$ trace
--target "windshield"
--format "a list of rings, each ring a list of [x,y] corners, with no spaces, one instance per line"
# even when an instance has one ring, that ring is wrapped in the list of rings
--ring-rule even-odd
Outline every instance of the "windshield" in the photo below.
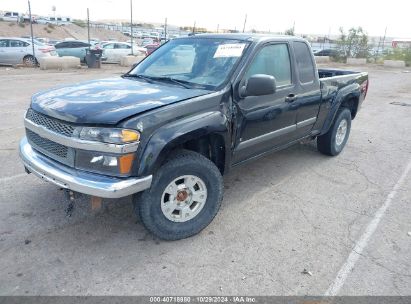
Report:
[[[215,89],[225,82],[240,58],[243,52],[249,43],[244,41],[220,38],[199,38],[194,37],[188,38],[172,40],[160,48],[138,65],[135,69],[130,72],[130,75],[137,75],[142,77],[159,79],[160,78],[166,78],[180,81],[193,86],[202,87],[209,89]]]

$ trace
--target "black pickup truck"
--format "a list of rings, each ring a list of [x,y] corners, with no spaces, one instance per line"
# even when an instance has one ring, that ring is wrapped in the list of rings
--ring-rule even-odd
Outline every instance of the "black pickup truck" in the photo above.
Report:
[[[163,45],[123,76],[74,84],[51,89],[34,95],[24,120],[26,133],[20,144],[20,154],[26,170],[61,188],[97,197],[114,198],[133,195],[134,209],[147,229],[160,238],[170,240],[185,238],[198,233],[210,223],[220,208],[223,196],[223,176],[233,167],[273,151],[285,148],[306,138],[317,139],[318,151],[331,156],[340,154],[348,139],[351,125],[368,91],[368,73],[323,69],[317,70],[310,46],[305,40],[296,37],[241,34],[223,34],[218,35],[199,35],[174,39]]]

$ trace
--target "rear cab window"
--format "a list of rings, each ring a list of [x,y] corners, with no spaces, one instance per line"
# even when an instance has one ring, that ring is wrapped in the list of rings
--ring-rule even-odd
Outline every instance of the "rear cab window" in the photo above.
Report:
[[[315,72],[314,65],[310,49],[306,43],[298,41],[293,41],[293,45],[295,57],[300,83],[305,84],[310,84],[314,82],[315,78]]]

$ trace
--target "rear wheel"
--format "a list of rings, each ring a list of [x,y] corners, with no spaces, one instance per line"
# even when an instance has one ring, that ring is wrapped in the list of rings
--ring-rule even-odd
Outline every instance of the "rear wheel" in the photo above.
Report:
[[[133,197],[133,202],[135,206],[135,210],[144,226],[152,233],[159,238],[167,240],[176,240],[189,237],[198,233],[208,225],[213,219],[217,213],[220,207],[223,195],[223,179],[218,169],[210,160],[195,152],[182,150],[174,156],[169,159],[155,174],[151,188]]]
[[[326,155],[335,156],[339,154],[343,149],[348,139],[351,127],[351,113],[349,109],[345,108],[340,108],[338,111],[333,123],[330,128],[328,132],[322,135],[317,138],[317,147],[320,152]]]
[[[25,66],[29,66],[32,67],[37,65],[37,60],[32,55],[28,55],[23,58],[23,63]]]

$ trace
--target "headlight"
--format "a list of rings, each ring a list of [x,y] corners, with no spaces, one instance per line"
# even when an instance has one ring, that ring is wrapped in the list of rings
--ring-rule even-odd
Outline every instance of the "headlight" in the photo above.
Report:
[[[75,167],[82,170],[104,174],[108,175],[119,176],[128,176],[130,175],[134,158],[134,153],[121,155],[109,154],[98,152],[89,151],[81,150],[76,151],[76,162]]]
[[[110,143],[120,144],[134,142],[138,141],[140,138],[140,133],[137,131],[128,129],[112,128],[83,127],[80,132],[79,137],[84,140],[97,141],[101,142]]]

